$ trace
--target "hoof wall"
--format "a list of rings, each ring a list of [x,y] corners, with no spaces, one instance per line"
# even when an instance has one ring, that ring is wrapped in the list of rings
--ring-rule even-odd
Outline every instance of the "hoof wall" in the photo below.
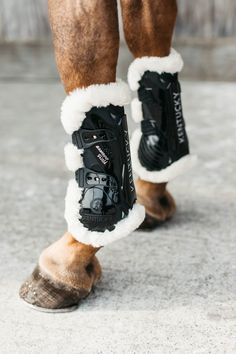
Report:
[[[76,289],[57,282],[49,278],[43,274],[37,266],[31,275],[23,284],[20,289],[19,294],[20,298],[30,307],[36,310],[44,312],[50,312],[52,313],[59,312],[59,313],[72,311],[76,309],[81,299],[85,298],[89,293],[91,289]]]

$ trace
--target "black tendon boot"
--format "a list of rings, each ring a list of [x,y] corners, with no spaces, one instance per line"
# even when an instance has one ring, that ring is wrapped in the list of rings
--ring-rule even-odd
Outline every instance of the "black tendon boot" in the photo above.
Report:
[[[132,103],[132,115],[136,121],[141,121],[141,129],[136,130],[133,135],[131,144],[133,165],[134,170],[141,179],[155,183],[167,182],[191,167],[195,163],[196,157],[189,154],[189,147],[188,138],[186,133],[181,101],[181,88],[178,79],[178,72],[182,67],[182,60],[178,53],[172,50],[171,54],[167,57],[160,58],[156,57],[146,57],[135,60],[131,65],[129,71],[129,82],[132,89],[138,90],[138,99],[134,99]]]
[[[126,118],[123,107],[129,100],[129,89],[123,82],[106,85],[93,85],[83,89],[75,90],[65,101],[62,107],[62,122],[67,132],[72,135],[72,143],[67,144],[65,150],[66,162],[69,169],[75,172],[75,179],[70,181],[67,191],[65,217],[68,224],[68,230],[78,241],[98,247],[104,245],[127,235],[139,226],[144,216],[143,206],[137,205],[132,173],[128,131]]]

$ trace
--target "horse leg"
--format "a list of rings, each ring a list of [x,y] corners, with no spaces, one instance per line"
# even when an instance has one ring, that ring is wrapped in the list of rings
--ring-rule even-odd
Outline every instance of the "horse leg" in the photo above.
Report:
[[[139,99],[134,99],[131,105],[133,118],[137,122],[141,122],[141,128],[135,132],[131,141],[132,159],[134,171],[139,177],[136,181],[137,200],[145,206],[146,212],[146,218],[140,228],[152,229],[160,222],[167,220],[174,214],[176,208],[174,200],[166,188],[167,182],[176,176],[180,169],[183,160],[173,163],[181,157],[185,160],[189,160],[188,151],[188,143],[182,115],[182,110],[178,112],[179,117],[174,117],[168,114],[170,104],[174,104],[173,95],[177,95],[180,101],[179,84],[177,80],[177,73],[182,67],[182,60],[179,54],[171,49],[171,44],[177,13],[177,7],[176,0],[121,0],[123,23],[126,41],[131,52],[135,58],[129,67],[128,78],[131,89],[138,92]],[[178,139],[178,134],[182,135],[183,145]],[[173,152],[171,156],[168,151],[169,147]],[[170,134],[168,130],[171,121]],[[173,91],[177,86],[178,92]],[[178,126],[175,125],[178,119]],[[181,108],[181,103],[178,108]]]
[[[91,85],[104,85],[115,81],[119,42],[117,11],[116,0],[95,0],[91,1],[83,0],[49,0],[49,14],[57,65],[61,79],[67,94],[76,89],[91,87]],[[23,300],[36,308],[42,310],[69,311],[76,307],[80,299],[86,297],[101,276],[101,268],[95,254],[103,244],[91,242],[92,238],[80,240],[80,233],[76,234],[67,231],[61,238],[43,251],[39,258],[38,264],[32,274],[21,287],[20,296]],[[68,112],[68,124],[70,122]]]

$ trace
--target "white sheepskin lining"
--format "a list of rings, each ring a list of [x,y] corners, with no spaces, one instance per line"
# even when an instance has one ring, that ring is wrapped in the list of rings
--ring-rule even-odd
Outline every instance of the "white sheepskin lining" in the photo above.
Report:
[[[68,224],[68,231],[80,242],[91,245],[97,247],[104,246],[115,241],[119,239],[127,236],[137,228],[141,223],[144,219],[145,215],[145,211],[144,207],[136,203],[133,207],[129,212],[128,216],[117,223],[114,230],[110,231],[100,232],[90,231],[86,228],[83,225],[79,220],[81,216],[78,211],[80,210],[78,201],[80,200],[83,190],[79,188],[77,182],[74,180],[70,180],[68,187],[65,202],[65,218]]]
[[[169,55],[165,57],[143,57],[135,59],[131,64],[128,71],[128,82],[130,86],[131,90],[136,91],[139,87],[139,82],[146,71],[151,71],[156,72],[160,74],[165,72],[168,73],[173,74],[182,70],[183,66],[183,61],[181,55],[176,51],[172,48]]]
[[[183,173],[192,168],[196,164],[197,160],[197,156],[188,154],[164,169],[159,171],[148,171],[145,167],[141,165],[138,155],[138,150],[142,133],[139,128],[134,131],[132,136],[130,144],[131,146],[131,150],[132,164],[134,172],[142,179],[154,183],[161,183],[168,182]]]
[[[71,180],[68,185],[65,201],[65,218],[67,222],[69,232],[80,242],[97,247],[106,245],[126,236],[136,229],[142,222],[145,216],[145,210],[142,205],[134,204],[127,217],[117,223],[114,230],[110,231],[100,232],[91,231],[84,227],[80,220],[80,200],[82,195],[83,189],[80,188],[75,180]],[[131,95],[128,85],[121,81],[104,85],[92,85],[86,88],[78,89],[74,90],[65,100],[62,106],[61,113],[61,120],[66,132],[70,134],[79,129],[88,111],[93,107],[105,107],[111,104],[122,106],[130,103]],[[82,154],[84,149],[79,149],[70,142],[64,148],[66,165],[69,170],[74,172],[78,169],[84,167]]]
[[[86,88],[76,89],[67,96],[62,105],[61,112],[61,118],[62,124],[66,132],[70,134],[79,129],[85,117],[85,113],[89,111],[93,106],[100,107],[105,107],[111,104],[121,106],[123,106],[130,103],[131,97],[130,89],[127,84],[121,81],[115,83],[96,85],[92,85]]]
[[[68,169],[70,171],[74,172],[83,165],[83,159],[82,157],[83,149],[79,149],[72,143],[67,143],[64,149],[65,158],[65,162]]]
[[[141,100],[140,102],[138,98],[134,98],[131,103],[131,114],[134,121],[134,122],[139,123],[143,120],[142,105]]]

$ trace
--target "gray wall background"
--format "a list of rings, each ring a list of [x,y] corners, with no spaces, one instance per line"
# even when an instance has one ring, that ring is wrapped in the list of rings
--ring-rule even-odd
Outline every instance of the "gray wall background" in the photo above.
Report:
[[[236,0],[178,0],[179,14],[176,29],[176,38],[191,37],[197,37],[203,39],[213,39],[219,37],[236,37]],[[47,16],[47,0],[0,0],[0,41],[35,41],[48,39],[50,35]]]
[[[0,41],[35,41],[45,39],[49,36],[49,29],[47,15],[47,0],[0,0]]]
[[[190,79],[213,80],[236,81],[236,0],[178,0],[178,16],[173,46],[182,54],[185,62],[184,70],[181,75],[185,78]],[[48,78],[59,78],[55,65],[52,46],[50,39],[50,30],[48,22],[47,5],[47,0],[0,0],[0,79],[18,78],[26,80],[37,79],[44,80]],[[122,40],[118,72],[125,72],[132,58]],[[121,40],[123,35],[121,30]]]

